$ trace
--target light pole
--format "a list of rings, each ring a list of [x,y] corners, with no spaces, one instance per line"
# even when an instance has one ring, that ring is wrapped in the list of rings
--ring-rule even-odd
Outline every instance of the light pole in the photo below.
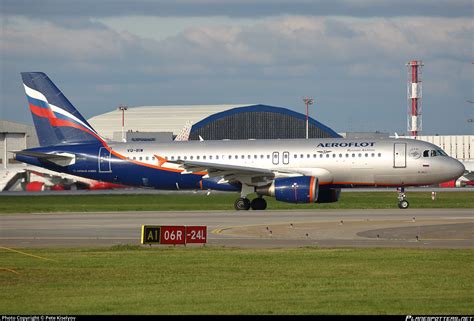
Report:
[[[126,142],[125,134],[124,129],[124,115],[125,111],[129,108],[126,106],[122,106],[124,105],[117,107],[119,108],[117,109],[122,111],[122,142]]]
[[[308,107],[314,103],[314,100],[315,99],[306,97],[307,98],[303,98],[303,100],[306,106],[306,139],[308,139],[309,123],[309,109]]]

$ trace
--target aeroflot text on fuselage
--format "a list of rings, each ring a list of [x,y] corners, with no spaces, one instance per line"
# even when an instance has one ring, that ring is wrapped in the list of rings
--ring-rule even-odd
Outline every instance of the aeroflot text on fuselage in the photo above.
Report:
[[[316,146],[319,148],[320,147],[373,147],[375,144],[375,142],[351,142],[331,143],[327,142],[329,143],[320,143]]]

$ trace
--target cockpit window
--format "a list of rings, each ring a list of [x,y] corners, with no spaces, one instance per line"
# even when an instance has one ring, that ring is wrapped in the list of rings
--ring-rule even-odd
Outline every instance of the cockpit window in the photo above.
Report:
[[[425,150],[423,153],[423,157],[428,157],[445,156],[449,156],[442,150]]]

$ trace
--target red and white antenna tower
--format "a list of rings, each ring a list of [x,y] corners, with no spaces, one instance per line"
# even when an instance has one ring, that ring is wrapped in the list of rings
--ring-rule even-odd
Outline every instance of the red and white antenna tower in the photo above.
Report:
[[[416,137],[422,129],[421,104],[422,92],[421,73],[422,61],[413,60],[407,64],[408,74],[407,88],[408,102],[408,114],[407,129],[411,136]]]

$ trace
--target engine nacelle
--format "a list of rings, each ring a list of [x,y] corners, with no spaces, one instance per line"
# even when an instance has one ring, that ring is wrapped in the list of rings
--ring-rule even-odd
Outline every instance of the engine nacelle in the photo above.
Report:
[[[317,201],[317,203],[329,203],[336,202],[339,200],[341,189],[335,188],[329,188],[327,189],[320,189]]]
[[[311,176],[297,176],[299,177],[279,178],[275,179],[270,185],[255,188],[257,194],[275,197],[276,200],[291,203],[312,203],[316,202],[318,198],[319,184],[318,178]]]

